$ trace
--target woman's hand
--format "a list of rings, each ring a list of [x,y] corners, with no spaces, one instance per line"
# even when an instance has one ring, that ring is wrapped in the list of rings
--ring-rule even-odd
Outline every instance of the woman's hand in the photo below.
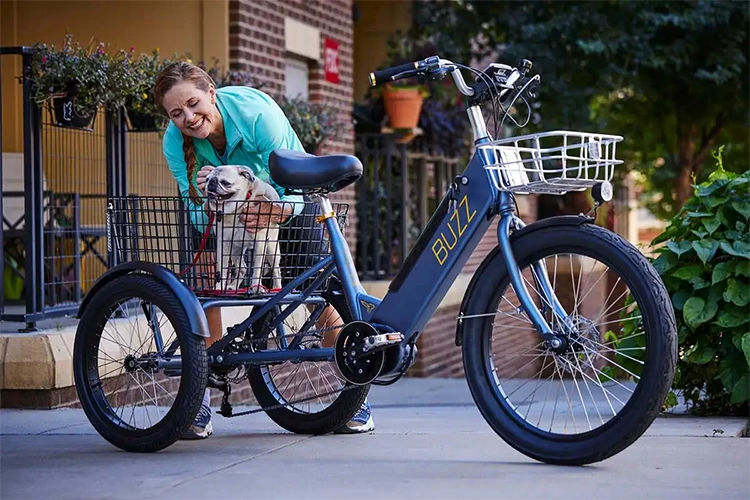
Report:
[[[196,181],[197,187],[200,192],[205,195],[206,194],[205,189],[208,175],[216,168],[212,166],[203,166],[199,172],[198,172]]]
[[[262,197],[263,203],[251,203],[239,217],[240,222],[244,224],[248,233],[254,233],[260,230],[267,229],[271,223],[280,224],[286,220],[293,212],[293,206],[287,203],[271,202],[267,197]]]

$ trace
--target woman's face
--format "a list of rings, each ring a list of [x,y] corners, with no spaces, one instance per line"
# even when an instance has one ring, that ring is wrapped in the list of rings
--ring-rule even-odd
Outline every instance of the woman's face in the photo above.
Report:
[[[173,86],[164,96],[162,103],[169,117],[182,133],[200,139],[206,139],[217,125],[219,113],[215,106],[215,88],[211,85],[208,91],[204,91],[195,86],[192,82],[183,81]]]

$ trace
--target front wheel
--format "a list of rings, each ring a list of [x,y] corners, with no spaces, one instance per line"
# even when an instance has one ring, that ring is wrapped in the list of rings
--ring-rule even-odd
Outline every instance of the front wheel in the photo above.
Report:
[[[513,249],[527,289],[555,333],[566,335],[567,344],[562,352],[556,352],[545,346],[513,292],[504,263],[498,252],[490,257],[464,311],[463,360],[467,381],[476,404],[487,422],[513,448],[536,460],[558,464],[579,465],[601,461],[618,453],[634,442],[650,425],[661,409],[672,383],[677,353],[675,318],[668,294],[656,271],[636,248],[614,233],[586,223],[580,226],[551,226],[527,233],[513,242]],[[555,294],[567,313],[567,319],[556,316],[540,291],[535,268],[530,265],[541,260]]]

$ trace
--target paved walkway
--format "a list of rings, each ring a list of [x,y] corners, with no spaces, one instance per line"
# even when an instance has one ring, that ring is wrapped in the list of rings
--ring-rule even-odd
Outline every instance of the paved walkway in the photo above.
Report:
[[[750,440],[735,437],[744,425],[743,419],[703,419],[684,416],[659,417],[643,437],[625,451],[607,461],[584,467],[563,467],[540,464],[516,452],[493,433],[474,406],[463,379],[406,379],[390,387],[376,387],[370,392],[377,430],[369,435],[308,437],[288,434],[262,414],[229,419],[214,417],[215,435],[203,442],[180,442],[157,454],[129,454],[115,449],[97,435],[80,410],[27,411],[0,410],[0,499],[110,498],[218,498],[349,499],[531,498],[684,499],[697,498],[750,499]]]

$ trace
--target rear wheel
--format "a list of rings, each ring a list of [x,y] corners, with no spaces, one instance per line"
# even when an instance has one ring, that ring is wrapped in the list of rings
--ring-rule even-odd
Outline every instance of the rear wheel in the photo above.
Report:
[[[263,407],[277,407],[266,412],[269,417],[281,427],[293,433],[306,434],[324,434],[334,431],[349,421],[360,408],[368,393],[370,385],[354,386],[345,381],[338,371],[335,361],[322,361],[285,362],[253,367],[248,370],[248,379],[258,403]],[[300,305],[278,328],[271,329],[269,325],[278,312],[271,311],[253,325],[253,340],[260,350],[315,349],[323,345],[332,347],[336,335],[344,325],[351,321],[351,315],[343,297],[332,296],[328,305],[340,315],[341,321],[336,321],[326,329],[313,324],[310,328],[304,327],[312,313],[305,307]],[[294,346],[295,336],[299,336]]]
[[[168,286],[152,276],[129,274],[112,280],[93,296],[79,323],[74,344],[74,374],[77,393],[85,414],[98,433],[111,444],[126,451],[153,452],[170,446],[192,422],[202,401],[207,379],[207,362],[204,339],[190,332],[189,322],[183,307]],[[174,363],[165,373],[164,364],[170,360]]]
[[[674,313],[666,289],[654,269],[637,249],[615,234],[593,225],[574,227],[553,226],[529,233],[514,242],[513,249],[528,290],[556,334],[567,330],[567,345],[562,352],[554,352],[543,343],[510,286],[505,265],[499,255],[484,269],[474,291],[474,302],[464,310],[463,357],[468,386],[484,418],[503,439],[520,452],[540,461],[561,464],[585,464],[603,460],[625,449],[647,429],[661,409],[672,383],[676,359],[676,333]],[[531,264],[542,259],[558,299],[568,313],[567,320],[554,315],[539,290]]]

